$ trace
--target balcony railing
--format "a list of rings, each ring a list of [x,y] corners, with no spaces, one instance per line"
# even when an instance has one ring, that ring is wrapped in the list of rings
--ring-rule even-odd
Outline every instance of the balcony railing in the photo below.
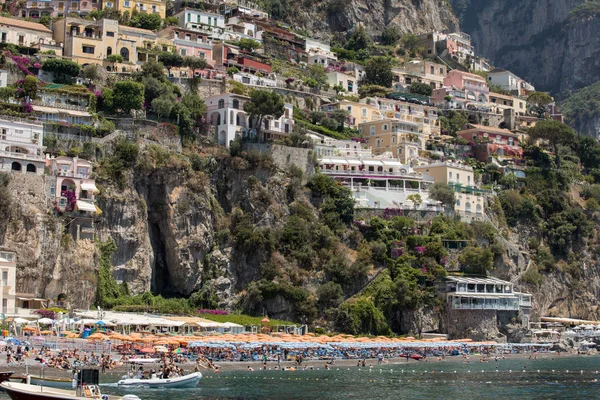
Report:
[[[86,111],[88,107],[84,106],[83,106],[61,103],[48,102],[41,100],[33,100],[31,103],[35,105],[56,108],[71,110]]]
[[[349,170],[340,170],[322,169],[321,172],[326,174],[333,175],[361,176],[368,176],[387,177],[392,178],[394,177],[402,179],[421,180],[427,181],[425,177],[414,175],[407,173],[398,172],[380,171],[371,171]]]
[[[0,155],[7,157],[19,159],[38,161],[44,161],[45,159],[44,155],[30,154],[26,154],[1,150],[0,151]]]
[[[85,174],[75,173],[71,171],[56,170],[55,173],[56,176],[83,179],[87,179],[90,175],[90,173]]]

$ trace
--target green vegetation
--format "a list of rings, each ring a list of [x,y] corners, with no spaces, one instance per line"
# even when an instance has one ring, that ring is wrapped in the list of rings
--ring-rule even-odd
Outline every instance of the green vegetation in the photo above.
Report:
[[[252,317],[247,315],[239,314],[218,315],[216,314],[196,314],[196,316],[210,320],[222,323],[226,322],[230,322],[245,326],[259,326],[266,325],[260,321],[265,317]],[[293,326],[298,324],[290,321],[274,319],[270,319],[270,321],[267,325],[273,328],[280,326]]]
[[[386,88],[391,87],[393,82],[392,63],[391,59],[387,57],[372,57],[368,62],[365,68],[365,82],[366,84],[382,86]]]
[[[80,65],[73,61],[65,59],[55,58],[47,58],[42,65],[43,70],[55,74],[55,83],[70,83],[73,77],[75,77],[79,75],[81,71]]]
[[[577,127],[582,127],[582,126],[600,115],[600,81],[581,89],[575,92],[569,97],[561,103],[562,110],[564,114],[566,122],[572,126]]]
[[[409,92],[412,93],[421,95],[426,96],[431,96],[433,91],[432,87],[430,85],[423,83],[417,82],[415,82],[411,84],[409,88]]]
[[[250,101],[244,104],[244,111],[248,113],[249,117],[257,121],[256,126],[258,127],[257,131],[257,135],[260,135],[260,128],[262,125],[263,119],[268,115],[272,116],[277,119],[283,115],[284,109],[284,103],[281,96],[274,92],[268,91],[255,90],[251,92]]]
[[[572,9],[569,13],[568,17],[569,23],[575,23],[594,18],[600,14],[600,1],[585,1]]]
[[[138,110],[142,108],[144,97],[144,85],[133,81],[120,81],[115,83],[113,90],[113,108],[122,112],[128,113],[132,110]]]

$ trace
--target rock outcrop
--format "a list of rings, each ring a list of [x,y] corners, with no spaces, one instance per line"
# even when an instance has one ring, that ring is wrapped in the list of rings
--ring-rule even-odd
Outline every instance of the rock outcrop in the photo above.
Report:
[[[594,15],[585,18],[573,19],[571,11],[586,0],[564,0],[560,1],[544,0],[502,0],[476,1],[452,0],[456,9],[467,3],[466,9],[460,8],[461,28],[472,36],[477,53],[488,58],[496,67],[508,69],[534,84],[537,89],[563,95],[570,91],[590,85],[600,79],[600,38],[597,34],[600,24],[600,18]]]
[[[359,24],[364,25],[368,32],[375,35],[380,34],[386,26],[395,26],[403,33],[422,33],[435,30],[440,31],[458,31],[458,22],[447,2],[435,0],[329,0],[318,5],[307,1],[289,2],[288,7],[289,22],[296,26],[300,26],[308,30],[318,38],[328,38],[337,33],[345,33],[352,30]]]

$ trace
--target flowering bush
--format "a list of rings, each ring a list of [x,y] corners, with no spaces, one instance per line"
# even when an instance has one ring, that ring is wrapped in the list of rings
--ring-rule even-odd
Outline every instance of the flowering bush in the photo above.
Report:
[[[33,313],[40,315],[41,318],[47,318],[54,319],[56,318],[56,314],[53,310],[45,309],[41,309],[33,311]]]
[[[33,110],[33,108],[31,104],[24,102],[22,104],[24,112],[31,113]]]
[[[416,253],[421,254],[421,255],[425,253],[426,249],[424,246],[416,246],[414,250]]]
[[[224,310],[219,310],[203,309],[199,309],[201,310],[196,310],[197,313],[202,314],[221,315],[227,315],[229,314],[228,311]]]
[[[43,66],[39,63],[34,63],[33,66],[34,68],[39,69]]]

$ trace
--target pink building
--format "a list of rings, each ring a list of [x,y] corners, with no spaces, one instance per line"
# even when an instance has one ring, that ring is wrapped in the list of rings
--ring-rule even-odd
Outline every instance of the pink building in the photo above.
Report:
[[[208,35],[199,31],[187,29],[175,26],[166,28],[157,33],[157,37],[172,40],[176,47],[177,53],[183,56],[193,56],[203,58],[212,66],[214,66],[214,62],[212,52],[212,41],[208,39]]]
[[[486,80],[482,77],[478,75],[466,72],[455,70],[449,72],[444,80],[444,87],[433,91],[432,98],[432,102],[437,106],[448,106],[448,108],[478,108],[487,106],[489,102],[489,90]],[[448,95],[452,99],[446,99]]]
[[[94,195],[99,191],[95,185],[95,179],[91,178],[92,168],[92,162],[75,157],[61,157],[52,158],[48,157],[46,160],[46,166],[52,175],[56,177],[56,182],[51,183],[50,193],[54,198],[54,203],[58,212],[70,212],[77,211],[84,214],[95,214],[101,211],[96,207]]]

